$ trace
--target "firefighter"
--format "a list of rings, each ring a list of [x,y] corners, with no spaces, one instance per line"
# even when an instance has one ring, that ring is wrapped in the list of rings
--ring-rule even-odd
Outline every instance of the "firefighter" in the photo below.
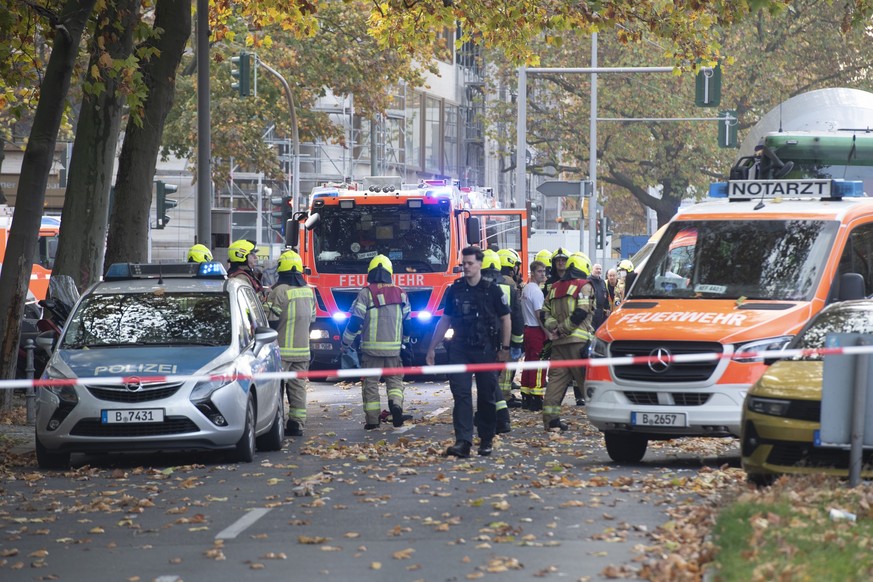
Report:
[[[189,250],[187,254],[187,262],[193,262],[200,263],[213,261],[213,256],[210,250],[205,245],[199,244],[194,244]]]
[[[503,282],[503,276],[500,272],[500,257],[498,253],[490,249],[486,249],[483,253],[481,273],[482,278],[498,287],[510,309],[511,331],[513,326],[512,291],[509,285]],[[502,385],[503,377],[506,371],[498,372],[498,391],[496,395],[496,434],[503,434],[512,431],[507,399]],[[510,353],[512,349],[512,341],[510,337]]]
[[[551,361],[580,359],[587,357],[587,348],[593,334],[592,317],[594,296],[593,289],[588,280],[590,276],[591,264],[587,257],[576,255],[569,258],[563,278],[553,284],[543,306],[542,315],[545,328],[558,336],[552,342]],[[543,422],[546,430],[557,428],[564,432],[569,427],[560,418],[560,406],[569,385],[572,379],[580,388],[584,383],[584,369],[580,367],[572,368],[550,368],[543,406]]]
[[[279,256],[277,269],[278,277],[276,284],[270,291],[264,306],[271,326],[277,329],[283,368],[287,371],[308,371],[311,356],[309,339],[310,327],[316,317],[316,302],[313,289],[307,285],[303,275],[304,271],[301,257],[294,250],[286,250]],[[289,406],[286,433],[291,436],[302,436],[307,416],[306,391],[306,378],[290,378],[284,382]]]
[[[630,288],[635,277],[633,264],[629,259],[625,259],[620,261],[617,267],[618,282],[617,283],[615,293],[615,305],[618,306],[625,300],[627,292]]]
[[[521,299],[524,328],[524,339],[525,361],[530,362],[540,360],[543,348],[548,336],[540,316],[544,301],[544,297],[540,285],[546,281],[546,264],[536,259],[530,264],[529,282],[522,288]],[[521,375],[522,409],[534,411],[541,411],[545,384],[546,370],[542,368],[533,370],[524,370]]]
[[[449,364],[474,364],[507,361],[511,328],[508,303],[500,289],[482,276],[483,250],[470,245],[462,250],[463,277],[455,281],[446,292],[444,315],[437,324],[427,351],[426,361],[429,366],[434,364],[436,347],[442,341],[451,326],[454,334],[446,347]],[[454,401],[453,420],[455,443],[446,449],[445,456],[468,457],[471,449],[474,426],[478,429],[480,440],[478,455],[485,456],[492,454],[496,422],[495,402],[499,391],[496,371],[476,371],[478,422],[474,423],[472,392],[472,372],[449,374],[449,382]]]
[[[250,284],[263,301],[265,294],[265,289],[255,271],[258,261],[256,244],[250,240],[241,239],[232,243],[228,248],[229,266],[228,273],[228,277],[237,277],[241,278]]]
[[[360,290],[351,308],[351,317],[342,338],[343,350],[347,350],[354,342],[358,334],[361,334],[361,364],[363,368],[401,368],[402,364],[400,355],[403,344],[408,344],[410,307],[407,295],[401,288],[393,284],[393,265],[386,256],[379,254],[372,259],[368,266],[367,285]],[[379,428],[381,411],[378,376],[362,377],[362,389],[366,431]],[[394,427],[401,427],[404,422],[403,411],[404,391],[402,374],[382,375],[386,383],[389,409]]]
[[[523,354],[524,336],[524,322],[522,313],[519,283],[519,273],[521,261],[517,252],[511,249],[500,249],[499,253],[502,278],[501,287],[504,291],[509,293],[509,300],[511,312],[511,322],[510,361],[518,361]],[[500,374],[499,381],[503,397],[509,408],[520,408],[523,402],[512,393],[515,371],[506,369]]]
[[[551,257],[551,271],[544,288],[544,293],[547,297],[550,288],[554,283],[562,279],[563,276],[566,269],[566,264],[571,254],[560,246],[559,248],[555,250]]]

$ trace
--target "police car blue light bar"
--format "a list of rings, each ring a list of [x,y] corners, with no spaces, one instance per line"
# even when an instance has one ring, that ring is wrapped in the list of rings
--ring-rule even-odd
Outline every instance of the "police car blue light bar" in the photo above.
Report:
[[[791,199],[839,199],[849,197],[865,197],[862,181],[856,181],[813,179],[807,180],[739,180],[710,184],[709,196],[713,198],[727,198],[731,200],[762,200],[782,198]]]
[[[218,262],[197,263],[193,262],[183,263],[115,263],[110,266],[104,278],[105,281],[137,279],[178,278],[191,278],[195,277],[208,278],[225,278],[227,273],[223,265]]]
[[[342,312],[336,312],[331,316],[334,321],[338,323],[344,322],[348,317],[346,313]]]
[[[431,312],[424,310],[417,313],[416,317],[420,322],[425,323],[431,320],[433,316]]]

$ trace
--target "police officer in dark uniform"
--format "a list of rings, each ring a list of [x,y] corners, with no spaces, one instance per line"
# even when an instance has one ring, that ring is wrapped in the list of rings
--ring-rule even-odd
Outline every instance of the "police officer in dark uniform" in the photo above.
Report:
[[[477,247],[466,247],[462,252],[463,278],[459,279],[447,290],[444,313],[435,330],[426,355],[428,365],[434,365],[435,348],[443,339],[450,326],[454,330],[454,336],[447,346],[449,364],[468,364],[502,362],[508,361],[511,335],[510,308],[500,287],[482,278],[481,273],[483,251]],[[467,372],[448,375],[454,401],[453,420],[456,442],[446,450],[445,455],[465,458],[469,456],[472,445],[473,432],[472,373]],[[497,371],[476,372],[479,445],[478,453],[483,456],[491,455],[496,427],[496,406],[499,390]]]

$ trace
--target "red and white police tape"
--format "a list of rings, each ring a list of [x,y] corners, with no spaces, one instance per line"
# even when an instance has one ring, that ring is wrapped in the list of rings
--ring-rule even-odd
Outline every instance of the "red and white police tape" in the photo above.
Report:
[[[346,379],[359,379],[366,376],[377,376],[401,374],[419,376],[453,374],[487,371],[548,369],[553,368],[647,365],[651,363],[692,363],[726,359],[751,360],[763,358],[784,358],[839,355],[873,354],[873,346],[848,346],[844,347],[757,352],[729,353],[705,353],[670,355],[666,357],[653,355],[549,361],[543,360],[528,362],[503,362],[479,364],[455,364],[393,368],[368,368],[321,370],[313,370],[302,372],[275,372],[252,375],[148,375],[135,373],[135,364],[130,365],[126,375],[66,378],[60,379],[26,379],[0,380],[0,389],[15,389],[44,386],[61,386],[96,383],[103,385],[117,385],[196,381],[196,382],[295,378],[324,379],[331,377]]]

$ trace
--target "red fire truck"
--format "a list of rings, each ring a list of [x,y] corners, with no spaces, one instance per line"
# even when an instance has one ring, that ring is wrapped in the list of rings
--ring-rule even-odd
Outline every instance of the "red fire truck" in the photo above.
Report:
[[[498,209],[490,189],[462,189],[443,180],[429,180],[416,185],[389,184],[382,177],[373,185],[329,184],[313,189],[307,211],[298,212],[286,228],[286,245],[298,251],[310,273],[307,280],[316,290],[317,318],[310,335],[314,369],[338,367],[341,337],[353,301],[361,287],[365,286],[369,261],[379,253],[392,260],[395,283],[407,291],[412,311],[413,327],[411,344],[417,360],[423,361],[430,338],[443,309],[444,294],[449,285],[460,276],[460,250],[474,243],[484,248],[513,248],[523,257],[527,257],[527,217],[525,209]]]

